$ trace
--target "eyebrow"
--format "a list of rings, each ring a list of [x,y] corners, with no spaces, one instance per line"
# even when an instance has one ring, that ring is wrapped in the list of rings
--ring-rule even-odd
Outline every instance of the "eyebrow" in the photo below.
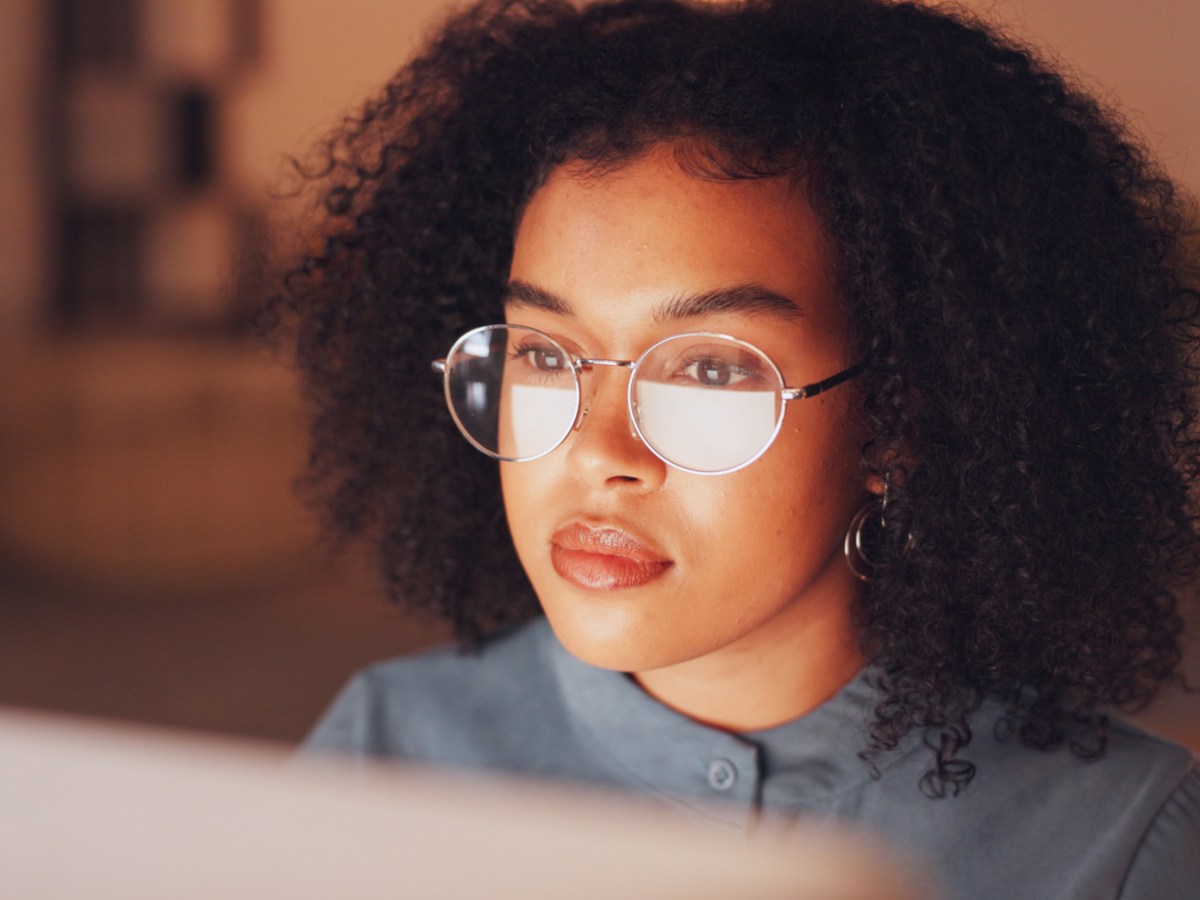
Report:
[[[798,304],[786,297],[757,284],[745,284],[675,297],[661,304],[653,313],[657,322],[668,322],[705,315],[731,312],[747,314],[767,314],[791,318],[801,317],[803,313]],[[532,308],[562,315],[574,316],[574,309],[567,299],[550,291],[519,280],[514,280],[506,286],[503,298],[505,306]]]

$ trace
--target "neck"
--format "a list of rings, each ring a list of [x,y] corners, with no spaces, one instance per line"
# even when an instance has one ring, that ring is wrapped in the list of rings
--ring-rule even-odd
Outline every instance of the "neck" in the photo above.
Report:
[[[740,732],[762,730],[796,719],[824,703],[858,674],[864,664],[849,602],[837,602],[832,591],[829,602],[819,603],[810,596],[783,609],[767,629],[758,630],[712,654],[674,665],[632,674],[639,686],[660,702],[696,721],[725,730]]]

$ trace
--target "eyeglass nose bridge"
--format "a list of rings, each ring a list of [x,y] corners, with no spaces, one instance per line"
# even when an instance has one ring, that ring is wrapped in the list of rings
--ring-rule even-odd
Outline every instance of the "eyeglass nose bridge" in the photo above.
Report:
[[[625,360],[594,358],[576,358],[573,364],[576,371],[580,376],[585,369],[589,370],[594,367],[623,368],[629,369],[632,377],[632,372],[637,364],[638,360]],[[577,431],[590,410],[591,404],[595,394],[594,390],[584,393],[582,378],[578,379],[580,394],[580,407],[571,431]],[[631,436],[638,440],[642,440],[636,429],[632,417],[632,410],[627,390],[626,395],[626,414]]]
[[[576,366],[580,368],[596,366],[619,367],[628,368],[632,369],[636,364],[637,360],[619,360],[607,359],[585,358],[580,358],[576,360]]]

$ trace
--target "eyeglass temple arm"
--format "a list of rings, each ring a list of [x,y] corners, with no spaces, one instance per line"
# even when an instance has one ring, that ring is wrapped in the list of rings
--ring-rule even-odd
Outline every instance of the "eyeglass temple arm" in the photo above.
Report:
[[[798,388],[785,388],[782,393],[783,400],[803,399],[810,398],[839,385],[861,373],[865,368],[865,363],[860,362],[824,380]]]
[[[446,370],[446,359],[443,358],[432,361],[431,366],[432,372],[436,374],[444,374]]]

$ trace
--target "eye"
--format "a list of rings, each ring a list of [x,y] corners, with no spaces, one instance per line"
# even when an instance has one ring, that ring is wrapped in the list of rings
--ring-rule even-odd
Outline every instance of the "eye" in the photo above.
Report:
[[[730,387],[757,376],[757,372],[730,360],[716,356],[706,356],[688,360],[680,370],[680,377],[706,387]]]
[[[570,361],[559,348],[549,344],[533,341],[528,341],[514,348],[510,357],[515,360],[522,360],[531,369],[543,374],[557,374],[566,371],[570,368]]]
[[[726,386],[746,376],[724,360],[710,357],[692,361],[684,369],[684,374],[702,384],[706,386]]]

